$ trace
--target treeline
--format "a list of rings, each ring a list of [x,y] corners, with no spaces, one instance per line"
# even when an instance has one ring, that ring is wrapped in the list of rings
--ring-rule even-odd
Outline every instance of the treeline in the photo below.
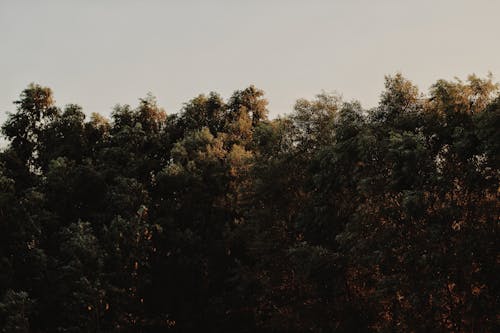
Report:
[[[151,95],[139,100],[139,106],[117,105],[109,120],[95,113],[88,120],[79,105],[55,106],[51,89],[31,83],[20,95],[15,112],[9,115],[1,130],[9,145],[0,153],[0,325],[2,332],[245,332],[490,332],[499,331],[499,210],[500,105],[499,88],[490,78],[469,77],[466,81],[437,81],[425,95],[401,75],[387,76],[378,107],[366,111],[356,102],[344,102],[339,96],[322,93],[312,100],[298,100],[292,113],[270,121],[263,92],[253,86],[236,92],[226,101],[216,93],[200,95],[186,103],[178,114],[166,114]]]

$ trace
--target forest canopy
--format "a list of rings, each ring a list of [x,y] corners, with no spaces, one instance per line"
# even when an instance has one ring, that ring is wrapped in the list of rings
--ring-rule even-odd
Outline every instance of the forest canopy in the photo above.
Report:
[[[299,99],[291,113],[271,120],[263,91],[253,86],[235,92],[226,100],[215,92],[194,97],[177,113],[167,114],[151,95],[141,98],[137,106],[116,105],[109,119],[96,113],[88,117],[79,105],[57,106],[51,89],[34,83],[24,89],[0,131],[8,144],[0,153],[0,327],[3,332],[250,332],[488,332],[499,331],[499,221],[500,89],[490,76],[436,81],[425,94],[400,74],[387,76],[378,106],[368,109],[334,94],[321,93],[311,100]]]

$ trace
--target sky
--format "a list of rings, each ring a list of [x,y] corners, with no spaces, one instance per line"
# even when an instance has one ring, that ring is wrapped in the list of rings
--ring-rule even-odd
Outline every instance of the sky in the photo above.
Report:
[[[341,93],[346,100],[359,100],[366,109],[377,105],[386,75],[401,72],[425,92],[436,79],[466,78],[472,72],[482,77],[492,72],[496,81],[500,75],[500,25],[498,20],[500,1],[494,0],[365,0],[285,0],[202,0],[162,1],[92,0],[52,1],[0,0],[0,123],[6,119],[6,111],[12,112],[16,109],[12,103],[31,81],[53,89],[57,105],[72,103],[80,104],[88,115],[95,111],[108,116],[115,103],[137,105],[140,98],[151,92],[168,113],[178,112],[184,103],[201,93],[216,91],[226,98],[234,91],[252,84],[266,91],[271,117],[291,112],[297,98],[312,98],[321,91]]]

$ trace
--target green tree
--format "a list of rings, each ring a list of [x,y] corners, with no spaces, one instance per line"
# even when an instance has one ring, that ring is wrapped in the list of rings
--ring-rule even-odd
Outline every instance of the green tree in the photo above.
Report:
[[[39,159],[40,137],[48,124],[59,114],[59,110],[55,107],[52,92],[49,88],[31,83],[20,95],[20,100],[14,102],[17,106],[17,113],[10,114],[6,122],[2,127],[2,132],[10,142],[10,146],[21,160],[30,168],[35,168],[39,167],[38,160]]]

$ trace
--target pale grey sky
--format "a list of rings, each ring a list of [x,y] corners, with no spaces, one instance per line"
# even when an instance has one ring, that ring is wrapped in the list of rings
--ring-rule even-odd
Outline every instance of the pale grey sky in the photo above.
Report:
[[[295,100],[302,97],[311,98],[322,90],[339,92],[347,99],[359,99],[365,107],[375,106],[383,86],[384,75],[400,71],[425,91],[436,79],[466,78],[467,74],[475,73],[483,77],[489,71],[500,78],[500,0],[474,0],[329,0],[280,1],[276,0],[192,0],[174,1],[76,0],[46,1],[0,0],[0,123],[5,119],[5,111],[15,111],[12,103],[29,82],[35,82],[52,87],[58,106],[73,102],[82,105],[86,113],[97,112],[107,115],[116,103],[136,105],[138,99],[150,91],[158,97],[159,104],[169,112],[177,112],[184,102],[201,93],[216,91],[227,97],[235,90],[254,84],[265,91],[270,102],[269,108],[273,116],[291,111]]]

